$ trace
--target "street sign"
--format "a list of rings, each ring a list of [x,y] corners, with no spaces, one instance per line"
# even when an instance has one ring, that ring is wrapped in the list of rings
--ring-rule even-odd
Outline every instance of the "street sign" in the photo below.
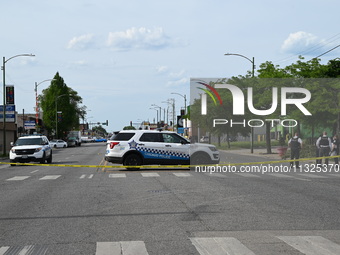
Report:
[[[14,86],[12,85],[7,85],[6,88],[6,105],[14,105]]]
[[[36,127],[35,126],[36,124],[34,120],[33,121],[31,120],[29,121],[25,121],[24,123],[24,127],[26,130],[29,129],[35,129]]]
[[[15,122],[15,105],[6,105],[6,122]],[[3,105],[0,105],[0,122],[3,122]]]

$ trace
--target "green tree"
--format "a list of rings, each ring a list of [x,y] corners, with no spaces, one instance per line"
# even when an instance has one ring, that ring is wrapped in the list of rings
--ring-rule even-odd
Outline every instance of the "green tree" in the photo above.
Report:
[[[125,130],[135,130],[137,129],[133,126],[126,126],[122,129]]]
[[[104,128],[100,125],[98,126],[94,126],[92,129],[92,131],[99,135],[103,136],[103,137],[107,136],[108,133],[107,132],[105,128]]]
[[[46,89],[42,91],[42,95],[40,95],[39,99],[41,107],[43,111],[43,121],[46,128],[51,135],[52,131],[56,137],[63,137],[66,133],[68,131],[79,128],[79,117],[85,112],[85,107],[80,107],[79,104],[82,103],[82,98],[78,94],[78,93],[66,85],[63,78],[57,72],[52,81],[50,86]],[[57,119],[57,111],[61,112],[61,119]],[[56,135],[56,129],[58,130]]]

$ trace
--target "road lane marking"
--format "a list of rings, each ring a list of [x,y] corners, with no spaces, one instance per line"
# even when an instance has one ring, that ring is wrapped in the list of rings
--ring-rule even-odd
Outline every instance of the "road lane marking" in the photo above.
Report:
[[[203,238],[197,237],[199,238],[190,238],[190,239],[192,243],[196,248],[200,255],[212,255],[231,254],[254,255],[256,254],[254,253],[250,250],[238,240],[236,238],[230,237]]]
[[[126,176],[126,174],[109,174],[109,178],[125,178]]]
[[[327,178],[327,177],[319,175],[307,173],[296,173],[299,175],[304,177],[315,178]]]
[[[54,180],[60,177],[62,175],[47,175],[43,177],[38,180]]]
[[[24,180],[30,177],[31,176],[16,176],[14,177],[13,177],[9,179],[5,180],[8,181],[19,181]]]
[[[120,242],[97,242],[96,252],[95,255],[148,255],[145,245],[143,241],[122,241]]]
[[[159,177],[161,176],[157,173],[142,173],[140,174],[144,177]]]
[[[176,176],[179,177],[189,177],[192,175],[188,173],[172,173]]]
[[[336,255],[340,254],[340,245],[333,242],[320,236],[277,236],[277,239],[278,238],[294,248],[304,254],[309,255]]]
[[[2,246],[4,247],[0,247],[0,255],[4,255],[6,251],[11,247],[7,246]]]
[[[247,173],[234,173],[237,175],[244,177],[256,177],[254,178],[259,177],[258,175]]]
[[[35,170],[33,171],[29,173],[35,173],[39,171],[40,170]]]

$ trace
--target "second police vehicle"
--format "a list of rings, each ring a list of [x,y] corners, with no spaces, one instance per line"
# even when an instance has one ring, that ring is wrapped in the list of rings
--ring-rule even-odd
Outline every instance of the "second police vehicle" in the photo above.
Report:
[[[108,140],[106,149],[105,160],[112,163],[122,164],[128,168],[128,166],[133,166],[150,165],[154,164],[159,165],[191,165],[214,164],[218,164],[220,159],[218,151],[214,145],[197,143],[191,144],[188,140],[174,132],[167,131],[145,130],[123,130],[114,135]]]

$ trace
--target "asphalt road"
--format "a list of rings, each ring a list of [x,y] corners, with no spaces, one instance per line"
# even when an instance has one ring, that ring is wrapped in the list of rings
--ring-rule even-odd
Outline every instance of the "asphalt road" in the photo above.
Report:
[[[44,254],[62,255],[81,254],[87,255],[132,254],[150,255],[223,254],[267,255],[280,254],[340,254],[340,173],[332,172],[319,173],[307,172],[264,173],[244,172],[227,172],[213,173],[189,171],[184,169],[148,169],[128,171],[117,168],[104,168],[105,163],[103,159],[105,144],[86,144],[76,148],[55,149],[53,163],[69,165],[91,165],[96,167],[14,166],[0,165],[0,255],[27,254],[39,255]],[[246,156],[223,152],[224,163],[265,161],[269,158]]]

